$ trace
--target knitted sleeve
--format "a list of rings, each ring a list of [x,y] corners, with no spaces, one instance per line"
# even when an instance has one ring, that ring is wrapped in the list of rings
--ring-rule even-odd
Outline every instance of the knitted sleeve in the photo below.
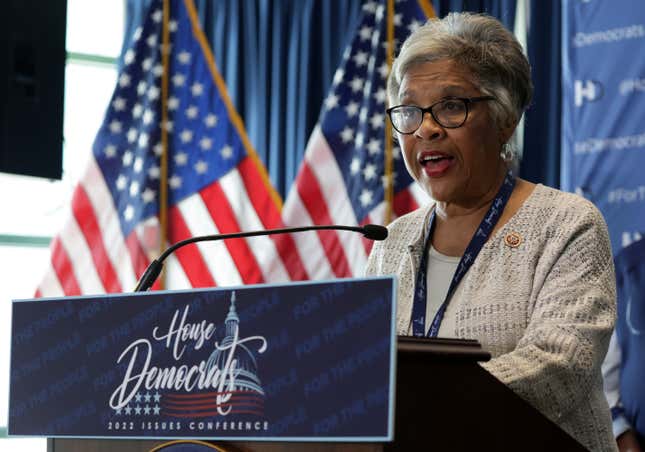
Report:
[[[565,219],[557,218],[545,230],[548,237],[547,244],[540,258],[540,266],[548,270],[533,282],[535,289],[526,330],[513,351],[499,356],[482,365],[491,373],[555,422],[576,407],[597,382],[601,364],[606,352],[616,315],[616,294],[614,270],[608,233],[603,218],[596,208],[586,202]]]

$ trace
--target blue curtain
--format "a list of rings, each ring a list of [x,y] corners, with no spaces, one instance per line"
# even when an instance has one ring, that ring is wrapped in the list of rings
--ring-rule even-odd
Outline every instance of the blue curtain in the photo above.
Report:
[[[285,197],[296,174],[309,137],[317,121],[320,108],[330,86],[336,68],[358,22],[363,0],[195,0],[201,22],[212,48],[217,65],[225,80],[233,102],[244,121],[251,141],[268,169],[271,179],[279,193]],[[533,2],[536,6],[532,8],[529,50],[536,86],[536,102],[527,114],[524,159],[520,175],[533,181],[555,186],[559,183],[559,13],[559,8],[551,2]],[[443,16],[451,11],[485,12],[499,19],[512,31],[514,24],[516,0],[433,0],[433,5],[437,14]],[[127,0],[126,19],[126,43],[144,14],[150,0]]]
[[[520,175],[530,181],[558,188],[560,184],[560,178],[561,92],[561,2],[544,2],[532,1],[531,6],[528,39],[528,54],[532,69],[532,75],[534,86],[534,99],[525,116],[524,152],[520,168]]]
[[[432,2],[437,16],[442,17],[451,12],[467,11],[488,14],[500,20],[506,27],[512,31],[514,26],[515,18],[516,0],[435,0]]]

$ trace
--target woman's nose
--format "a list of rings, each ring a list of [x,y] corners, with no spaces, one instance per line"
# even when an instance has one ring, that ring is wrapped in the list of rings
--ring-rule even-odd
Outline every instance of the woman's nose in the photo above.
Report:
[[[434,117],[429,112],[425,112],[423,116],[422,122],[420,126],[415,133],[416,136],[424,140],[437,139],[445,134],[445,129],[435,121]]]

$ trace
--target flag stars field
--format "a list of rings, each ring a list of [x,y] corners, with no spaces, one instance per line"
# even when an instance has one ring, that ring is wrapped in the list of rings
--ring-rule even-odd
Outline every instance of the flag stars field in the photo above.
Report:
[[[200,141],[199,144],[200,148],[204,151],[207,151],[211,149],[212,147],[212,139],[211,139],[207,137],[203,137]]]
[[[349,127],[345,127],[341,133],[340,135],[343,142],[344,143],[348,143],[352,141],[354,137],[354,129],[353,129]]]
[[[191,91],[194,97],[195,96],[196,97],[201,95],[203,92],[203,86],[201,83],[197,82],[195,82],[191,87]]]
[[[183,86],[185,82],[185,76],[179,72],[172,77],[172,84],[173,82],[174,86],[179,87]]]
[[[104,155],[109,159],[115,157],[117,152],[117,147],[114,145],[110,144],[104,147]]]
[[[345,107],[347,114],[350,118],[354,116],[358,113],[360,105],[356,102],[352,101]]]
[[[358,157],[354,157],[350,165],[350,170],[351,174],[355,175],[359,173],[360,171],[361,165],[361,161]]]
[[[154,35],[150,35],[147,39],[146,42],[149,47],[155,47],[157,44],[157,36],[153,34]]]
[[[357,67],[365,66],[367,64],[368,60],[368,53],[366,52],[358,52],[353,59]]]
[[[130,128],[128,131],[127,136],[127,140],[129,143],[133,143],[137,141],[138,136],[138,132],[137,129],[134,128]]]
[[[142,116],[144,110],[143,107],[140,103],[136,103],[133,108],[132,113],[133,118],[138,118]]]
[[[147,83],[144,81],[140,81],[137,86],[137,93],[139,96],[143,96],[145,93],[147,89]]]
[[[331,110],[338,106],[338,96],[333,93],[330,93],[326,99],[325,101],[325,105],[327,109],[327,110]]]
[[[365,41],[370,39],[372,32],[372,27],[366,26],[361,27],[359,34],[361,39],[361,40]]]
[[[363,79],[359,77],[354,77],[350,83],[350,87],[353,92],[355,93],[360,91],[363,87],[364,79]]]
[[[158,87],[154,86],[151,86],[148,91],[147,96],[149,100],[154,101],[158,99],[160,94],[160,91]]]
[[[366,147],[370,155],[376,155],[380,153],[382,149],[381,148],[381,143],[378,139],[374,138],[369,141],[369,142]]]
[[[146,109],[143,114],[142,120],[144,125],[148,125],[152,123],[154,119],[154,112],[148,109]]]
[[[110,123],[109,127],[112,134],[116,134],[121,133],[122,129],[121,131],[122,123],[116,120],[114,120]]]
[[[217,125],[217,116],[211,113],[212,114],[208,114],[204,120],[204,122],[208,128],[213,127]]]
[[[156,193],[151,188],[147,187],[143,192],[142,195],[142,199],[144,203],[150,203],[154,201],[156,197]]]
[[[139,193],[139,183],[136,181],[132,181],[129,189],[130,196],[137,196]]]
[[[367,189],[363,189],[359,198],[361,203],[364,208],[368,207],[372,204],[373,200],[373,196],[372,191],[371,191]]]
[[[169,97],[167,102],[168,110],[172,111],[177,109],[179,105],[179,99],[176,97],[172,96],[170,97]]]
[[[192,105],[187,108],[185,112],[187,118],[192,119],[196,118],[198,115],[198,109],[196,106]]]
[[[118,190],[123,190],[126,188],[127,184],[127,179],[124,175],[120,174],[116,180],[116,186]]]
[[[166,122],[161,123],[162,128],[163,127],[166,132],[171,133],[173,132],[174,125],[173,121],[169,120],[164,121]]]
[[[372,128],[375,129],[383,128],[385,123],[385,115],[380,113],[374,113],[370,119],[369,121],[371,125]]]
[[[124,111],[126,107],[126,101],[124,98],[120,97],[116,97],[112,103],[112,106],[116,112]]]
[[[341,67],[341,69],[339,69],[335,72],[333,80],[333,84],[336,85],[340,84],[343,80],[344,75],[344,71]]]
[[[180,138],[183,143],[187,143],[191,142],[193,137],[193,133],[192,131],[188,129],[185,129],[181,132],[180,137]]]
[[[227,145],[226,145],[220,150],[220,154],[222,158],[226,160],[231,158],[233,155],[233,150],[231,146]]]
[[[163,17],[163,13],[162,10],[158,9],[155,9],[151,15],[152,20],[156,23],[160,23]]]
[[[197,174],[201,175],[206,173],[208,170],[208,163],[202,160],[201,160],[196,163],[194,167]]]
[[[182,179],[180,176],[174,175],[173,176],[169,178],[169,184],[171,188],[176,189],[180,188],[182,185]]]
[[[139,173],[143,170],[144,162],[142,157],[141,156],[137,156],[134,163],[133,168],[134,172]]]
[[[119,86],[123,88],[129,86],[131,82],[130,76],[126,73],[122,73],[118,80],[118,82]]]
[[[123,60],[126,65],[128,65],[132,64],[135,60],[136,55],[133,49],[128,49],[125,54]]]
[[[185,51],[183,51],[179,53],[177,57],[178,61],[182,64],[185,65],[189,64],[191,60],[191,56],[189,52]]]
[[[175,162],[178,166],[182,166],[187,164],[188,160],[188,155],[184,152],[180,152],[175,155]]]

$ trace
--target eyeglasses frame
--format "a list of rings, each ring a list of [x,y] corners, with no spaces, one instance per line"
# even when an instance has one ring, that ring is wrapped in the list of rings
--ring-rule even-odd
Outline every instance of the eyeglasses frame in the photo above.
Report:
[[[423,123],[424,117],[426,113],[429,113],[435,122],[443,128],[451,129],[455,129],[463,126],[467,120],[470,110],[469,105],[473,103],[484,101],[496,100],[496,98],[492,96],[479,96],[475,97],[446,97],[425,108],[420,107],[413,105],[407,105],[401,104],[387,109],[386,112],[394,129],[399,133],[405,135],[410,135],[416,132],[420,128]],[[433,109],[435,106],[448,100],[459,100],[464,102],[466,110],[466,113],[463,121],[458,126],[444,126],[435,116]],[[422,111],[421,120],[418,127],[414,130],[410,132],[402,132],[397,129],[392,120],[391,112],[400,107],[415,107]]]

